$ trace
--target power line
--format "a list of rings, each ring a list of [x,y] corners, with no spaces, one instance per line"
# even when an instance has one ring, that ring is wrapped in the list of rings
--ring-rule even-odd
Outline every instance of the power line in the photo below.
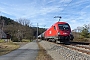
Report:
[[[71,0],[67,5],[61,12],[65,11],[66,8],[71,4],[73,0]],[[64,0],[64,1],[65,1],[66,0]]]
[[[65,11],[67,7],[71,4],[73,0],[71,0],[67,5],[61,12]],[[56,16],[53,18],[59,18],[59,22],[61,18],[61,17],[62,16]],[[64,1],[65,1],[66,0],[64,0]],[[64,2],[63,1],[63,3],[64,3]],[[59,6],[59,8],[60,8],[60,7]]]
[[[73,0],[72,0],[67,4],[66,8],[65,7],[61,12],[65,11],[65,9],[69,6]],[[55,16],[54,18],[59,18],[59,22],[62,17],[60,16]],[[66,0],[64,0],[64,1],[65,1]]]

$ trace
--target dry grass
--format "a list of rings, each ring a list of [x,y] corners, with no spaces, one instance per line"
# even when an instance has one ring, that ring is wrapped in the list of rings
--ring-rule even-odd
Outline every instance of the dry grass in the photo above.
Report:
[[[85,38],[81,39],[79,38],[74,38],[73,42],[81,42],[90,43],[90,38]]]
[[[4,39],[0,39],[0,56],[8,53],[19,48],[20,47],[28,43],[29,41],[30,43],[30,40],[24,39],[23,38],[22,42],[16,42],[8,41],[10,42],[5,42]]]
[[[54,60],[51,58],[52,57],[48,55],[45,49],[41,46],[40,45],[38,42],[39,50],[38,55],[36,59],[37,60]]]
[[[4,43],[5,42],[1,43],[0,44],[0,55],[3,55],[8,53],[20,47],[18,46],[20,45],[18,45],[14,43],[10,42]]]

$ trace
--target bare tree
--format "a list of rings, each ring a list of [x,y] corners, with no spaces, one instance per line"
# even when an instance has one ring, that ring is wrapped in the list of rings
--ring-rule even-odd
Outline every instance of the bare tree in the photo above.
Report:
[[[80,33],[82,31],[83,27],[77,27],[78,33]]]
[[[27,38],[26,37],[30,38],[30,35],[31,37],[33,33],[31,27],[32,23],[29,21],[31,20],[25,19],[20,18],[19,20],[18,18],[18,23],[22,24],[17,27],[19,27],[18,30],[19,30],[18,33],[21,34],[22,34],[22,36],[20,35],[19,34],[19,38],[20,36],[23,38]]]
[[[17,22],[25,26],[31,26],[33,24],[29,21],[31,20],[21,18],[17,20]]]
[[[5,22],[3,19],[1,22],[1,26],[2,32],[4,27]]]

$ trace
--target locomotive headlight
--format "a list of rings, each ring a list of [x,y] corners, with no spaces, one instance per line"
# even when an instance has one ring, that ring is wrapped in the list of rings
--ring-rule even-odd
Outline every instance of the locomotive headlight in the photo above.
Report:
[[[66,35],[67,34],[69,33],[62,33]]]
[[[60,35],[60,32],[58,32],[58,35]]]

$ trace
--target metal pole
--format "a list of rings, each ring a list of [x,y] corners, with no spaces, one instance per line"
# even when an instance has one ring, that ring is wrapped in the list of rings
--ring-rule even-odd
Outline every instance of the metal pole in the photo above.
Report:
[[[0,14],[1,16],[1,12],[0,10]]]
[[[62,17],[59,17],[59,22],[61,18]]]
[[[37,24],[37,41],[38,39],[38,22]]]

